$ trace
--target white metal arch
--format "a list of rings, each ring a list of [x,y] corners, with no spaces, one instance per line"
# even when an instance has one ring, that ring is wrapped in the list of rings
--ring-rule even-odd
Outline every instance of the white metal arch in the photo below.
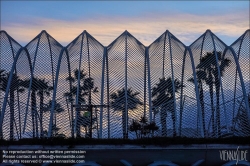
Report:
[[[245,83],[244,83],[242,74],[238,60],[238,59],[235,52],[231,46],[228,46],[227,49],[229,49],[232,53],[233,54],[236,65],[238,71],[241,84],[243,94],[244,100],[246,107],[248,115],[248,121],[250,124],[250,110],[248,100],[246,91],[245,87]]]
[[[0,137],[4,136],[2,134],[2,132],[3,128],[2,130],[3,121],[5,113],[7,103],[8,99],[9,91],[13,75],[16,69],[16,64],[20,55],[21,55],[22,51],[25,51],[26,54],[29,62],[30,70],[32,76],[32,66],[30,56],[28,51],[27,48],[23,47],[21,48],[20,48],[16,55],[16,58],[15,56],[14,61],[10,72],[10,76],[9,77],[7,86],[4,98],[2,109],[0,119]]]
[[[186,47],[186,49],[187,49],[190,56],[191,62],[193,73],[194,82],[195,86],[195,91],[197,102],[197,106],[200,123],[201,131],[201,136],[204,137],[204,132],[206,131],[203,131],[202,122],[202,115],[200,101],[199,95],[198,84],[196,74],[195,67],[194,63],[193,54],[190,48],[191,47]]]
[[[50,115],[49,128],[48,137],[51,137],[52,135],[52,129],[53,121],[54,111],[56,96],[58,81],[59,73],[61,65],[61,62],[64,52],[66,53],[66,56],[68,56],[67,48],[65,47],[63,47],[60,53],[57,65],[56,74],[54,87],[53,92],[52,103],[50,111]],[[69,60],[68,63],[69,65]],[[70,74],[70,71],[69,72]]]
[[[211,36],[212,40],[215,53],[217,65],[217,68],[219,80],[221,91],[223,103],[223,107],[225,116],[227,115],[225,114],[226,112],[225,104],[224,95],[222,84],[221,75],[220,69],[218,64],[219,64],[217,52],[215,44],[214,37],[215,36],[209,29],[209,33]],[[226,116],[226,120],[227,132],[229,132],[228,121]],[[218,120],[216,117],[216,120],[217,122],[220,121],[220,119]],[[220,128],[220,126],[219,124],[216,125],[219,125],[218,127]],[[217,106],[218,107],[219,107],[218,103]],[[217,115],[215,116],[217,117]]]
[[[38,38],[38,42],[36,48],[35,54],[32,66],[31,75],[30,83],[29,86],[28,97],[26,107],[25,117],[23,129],[23,133],[25,132],[26,122],[27,120],[28,108],[30,97],[32,83],[34,70],[36,59],[39,45],[41,36],[43,31],[37,36]],[[27,48],[27,46],[30,44],[28,44],[24,47]],[[37,38],[34,38],[30,43],[34,40]]]

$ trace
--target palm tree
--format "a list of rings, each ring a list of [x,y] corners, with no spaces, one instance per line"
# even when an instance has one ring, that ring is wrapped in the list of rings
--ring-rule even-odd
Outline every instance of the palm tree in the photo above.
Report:
[[[202,118],[202,124],[203,130],[205,134],[205,138],[207,136],[206,132],[205,123],[205,104],[204,99],[203,86],[203,82],[208,83],[209,83],[209,81],[206,77],[206,73],[205,72],[201,70],[197,70],[196,73],[198,84],[199,97],[201,106]],[[194,78],[190,78],[189,80],[188,78],[188,81],[193,83],[194,85]],[[182,120],[182,116],[181,114],[181,118]]]
[[[126,105],[125,107],[126,101],[125,90],[124,88],[120,90],[117,90],[119,91],[113,93],[110,95],[111,99],[111,106],[114,110],[115,111],[122,111],[122,120],[123,134],[123,138],[127,138],[128,137],[126,131],[126,109],[125,111]],[[127,88],[127,108],[128,110],[132,110],[137,109],[138,105],[142,105],[143,104],[137,96],[138,94],[139,96],[139,92],[135,92],[135,94],[130,87],[128,90]]]
[[[14,128],[13,130],[14,124],[14,112],[15,92],[16,91],[20,93],[24,92],[24,90],[25,89],[21,88],[21,84],[22,80],[14,73],[12,76],[12,79],[9,90],[10,98],[10,103],[9,101],[10,109],[10,140],[13,140],[14,138]],[[7,88],[8,81],[10,76],[10,73],[3,73],[5,72],[4,70],[0,70],[0,90],[5,92]]]
[[[42,125],[43,119],[43,115],[44,99],[44,95],[49,96],[50,96],[50,91],[54,90],[53,89],[53,87],[48,85],[49,83],[44,80],[46,79],[38,79],[38,85],[37,83],[38,89],[37,95],[40,97],[40,129],[41,137],[43,137]]]
[[[54,121],[52,125],[52,136],[54,136],[58,135],[58,132],[60,128],[57,127],[57,114],[58,114],[65,111],[63,107],[62,107],[60,103],[58,103],[55,101],[54,107],[54,111],[53,111],[55,115],[54,117]],[[52,106],[52,100],[50,100],[46,107],[43,108],[43,111],[46,112],[50,111]]]
[[[78,83],[77,85],[78,77],[78,72],[80,75],[80,80],[78,100],[78,104],[81,105],[85,104],[87,103],[85,97],[85,96],[89,96],[88,97],[89,104],[91,104],[91,92],[96,93],[98,92],[98,88],[96,87],[94,87],[94,82],[93,78],[90,77],[86,78],[86,74],[87,75],[83,70],[80,71],[77,69],[74,70],[74,75],[65,79],[68,81],[70,81],[70,83],[75,83],[75,86],[72,86],[70,92],[63,93],[65,94],[63,95],[69,100],[67,101],[71,102],[71,117],[75,117],[73,115],[73,102],[75,102],[77,94],[77,89]],[[80,111],[78,110],[76,112],[78,119],[77,117],[76,127],[77,137],[80,137],[80,128],[81,124],[80,119]],[[71,129],[72,137],[74,136],[73,133],[74,129],[73,125],[71,125]],[[73,124],[73,118],[70,119],[72,119],[72,123],[70,124]],[[75,108],[78,109],[79,109],[80,108]]]
[[[204,71],[206,73],[206,77],[208,80],[207,82],[209,86],[210,96],[211,100],[212,114],[212,122],[214,125],[213,121],[214,117],[214,113],[213,94],[213,85],[215,85],[216,95],[216,124],[217,130],[214,126],[213,128],[213,132],[218,131],[218,135],[220,138],[221,134],[220,115],[220,81],[219,74],[217,66],[218,65],[220,71],[220,75],[222,78],[225,72],[226,68],[230,66],[231,60],[223,57],[221,52],[217,52],[213,51],[214,52],[207,52],[207,54],[203,57],[201,57],[200,62],[201,63],[197,65],[196,69]],[[216,55],[217,54],[218,63],[217,64]]]
[[[85,137],[87,138],[91,138],[90,131],[91,129],[92,131],[92,127],[97,120],[97,117],[96,117],[92,119],[92,123],[91,125],[91,120],[90,113],[88,109],[83,110],[85,111],[85,113],[79,117],[80,125],[84,127],[85,131]]]
[[[38,79],[34,77],[32,79],[31,92],[31,110],[32,122],[33,134],[33,138],[36,137],[38,137],[38,122],[37,115],[38,117],[37,110],[37,104],[36,95],[39,90],[39,79]],[[22,82],[22,86],[28,89],[29,87],[30,82],[31,80],[29,79],[27,79]]]
[[[170,76],[168,79],[165,79],[165,77],[159,79],[159,84],[158,82],[154,88],[153,86],[152,93],[152,97],[154,98],[152,102],[155,108],[160,107],[161,112],[160,110],[161,116],[160,114],[161,119],[162,131],[162,136],[167,136],[167,129],[166,120],[167,114],[166,110],[170,112],[171,114],[172,119],[173,123],[173,137],[177,136],[176,135],[176,127],[175,129],[176,124],[174,105],[174,93],[173,91],[172,80]],[[182,85],[178,79],[175,79],[174,82],[175,89],[175,93],[178,92],[181,87],[184,87],[184,85]]]

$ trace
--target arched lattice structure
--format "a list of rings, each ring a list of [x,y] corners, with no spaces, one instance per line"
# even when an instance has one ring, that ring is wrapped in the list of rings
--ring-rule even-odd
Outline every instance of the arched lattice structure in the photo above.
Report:
[[[25,116],[24,127],[23,132],[32,133],[32,137],[42,137],[48,135],[48,129],[50,116],[50,112],[57,111],[61,109],[59,107],[58,110],[51,110],[52,92],[55,82],[55,78],[57,65],[59,56],[61,51],[63,47],[52,37],[44,30],[39,34],[30,42],[25,46],[29,52],[32,65],[32,75],[31,79],[24,80],[24,85],[28,90],[27,106]],[[54,119],[54,123],[56,123],[56,119]],[[31,110],[28,108],[31,107]]]
[[[62,46],[44,30],[23,48],[4,31],[0,31],[0,65],[1,75],[0,79],[1,97],[0,137],[9,140],[34,137],[82,137],[105,138],[139,138],[141,133],[130,132],[138,128],[138,122],[142,126],[146,124],[145,119],[156,124],[160,129],[156,132],[152,132],[154,136],[173,137],[177,136],[200,137],[250,136],[249,87],[249,64],[250,30],[248,30],[229,47],[209,30],[208,30],[189,46],[186,46],[167,30],[147,48],[126,30],[106,48],[88,33],[84,31],[66,47]]]
[[[3,97],[2,113],[0,123],[1,128],[3,128],[3,136],[6,137],[10,136],[9,137],[10,140],[23,138],[24,136],[22,133],[22,126],[24,122],[24,115],[25,115],[24,111],[26,107],[26,103],[25,103],[28,96],[23,85],[23,80],[26,79],[30,79],[31,77],[31,63],[29,54],[26,48],[20,48],[16,55],[10,72],[3,77],[3,84],[0,84],[6,88],[6,92],[4,98]],[[24,67],[23,65],[24,63],[28,64]],[[10,134],[8,136],[8,132],[9,130]]]
[[[57,74],[57,89],[54,89],[54,93],[56,93],[56,101],[60,103],[65,110],[67,109],[68,115],[64,114],[58,118],[64,125],[64,133],[68,136],[74,136],[75,133],[77,137],[87,137],[90,131],[90,119],[89,112],[87,107],[78,109],[75,105],[101,105],[101,95],[103,87],[101,83],[103,75],[102,71],[104,52],[104,47],[96,40],[86,31],[85,31],[69,44],[61,54],[61,56],[58,62],[59,64]],[[98,123],[100,111],[99,112],[100,108],[95,108],[95,115],[93,111],[93,122],[96,127],[96,131],[98,131]],[[93,137],[97,137],[99,133],[94,131]],[[65,117],[69,118],[68,123],[65,123]]]
[[[240,100],[244,99],[245,89],[241,80],[241,75],[234,79],[237,79],[239,83],[237,87],[231,80],[234,75],[235,71],[240,72],[238,68],[238,63],[235,58],[235,54],[233,50],[225,44],[215,35],[209,30],[208,30],[192,44],[190,46],[194,60],[194,63],[196,67],[196,73],[200,95],[199,100],[200,98],[202,117],[202,121],[205,131],[205,135],[211,137],[218,137],[234,132],[232,131],[233,125],[234,111],[232,105],[234,98],[233,94],[235,90],[239,94]]]
[[[176,135],[185,136],[190,136],[194,137],[198,134],[200,137],[200,133],[197,133],[198,124],[197,123],[197,117],[199,109],[197,109],[197,101],[193,99],[197,98],[196,97],[195,84],[188,82],[188,78],[192,78],[193,76],[192,59],[190,59],[190,55],[188,50],[185,45],[181,42],[172,34],[168,31],[166,31],[154,42],[149,46],[149,58],[150,76],[152,100],[153,119],[160,126],[159,136],[178,136]],[[187,119],[182,118],[187,116],[192,115]],[[189,110],[193,107],[192,111]]]
[[[0,111],[1,109],[0,117],[0,137],[3,134],[6,136],[5,138],[13,140],[16,136],[17,138],[17,133],[19,129],[16,125],[17,119],[15,119],[16,113],[14,104],[16,100],[16,98],[19,94],[19,92],[16,87],[16,89],[11,88],[11,97],[8,92],[6,94],[6,92],[8,85],[8,80],[10,79],[11,75],[12,67],[13,63],[18,51],[20,50],[21,46],[18,42],[17,42],[10,36],[4,31],[0,31]],[[6,95],[6,101],[8,101],[9,105],[7,105],[7,109],[5,109],[6,105],[4,101],[5,97]],[[20,102],[16,105],[20,106]],[[5,111],[7,116],[4,117],[5,113]],[[16,73],[16,69],[14,69],[15,74]],[[2,132],[2,128],[4,133],[2,133],[1,132]],[[11,108],[10,110],[10,106],[11,104]],[[12,100],[9,99],[12,98]]]
[[[5,74],[10,72],[11,70],[12,65],[14,61],[14,56],[15,58],[16,54],[21,47],[21,45],[15,41],[12,37],[7,34],[7,32],[1,30],[0,33],[0,77],[2,78]],[[6,88],[1,86],[0,89],[0,108],[2,108],[3,100],[5,94],[5,90]]]
[[[134,38],[129,32],[125,31],[114,41],[107,47],[107,58],[108,68],[107,66],[108,74],[108,83],[109,93],[110,115],[108,115],[112,121],[110,121],[110,137],[119,137],[123,136],[124,138],[128,138],[128,122],[132,121],[132,119],[138,119],[142,116],[146,115],[147,108],[146,107],[146,78],[147,80],[146,71],[146,63],[145,49],[144,45]]]
[[[249,63],[250,65],[250,29],[248,29],[245,33],[238,38],[231,46],[235,52],[238,60],[241,71],[245,89],[246,90],[246,94],[248,97],[248,108],[250,104],[250,68]],[[249,122],[250,120],[250,119],[248,119],[248,123],[246,117],[250,117],[250,112],[247,113],[247,107],[244,103],[246,99],[237,97],[243,95],[237,90],[234,91],[233,111],[234,110],[234,132],[238,133],[238,135],[249,135],[249,128],[247,131],[245,127],[250,126]],[[240,78],[238,70],[235,70],[234,74],[234,82],[235,90],[237,87],[240,88],[241,84],[239,78],[238,80],[239,76]]]

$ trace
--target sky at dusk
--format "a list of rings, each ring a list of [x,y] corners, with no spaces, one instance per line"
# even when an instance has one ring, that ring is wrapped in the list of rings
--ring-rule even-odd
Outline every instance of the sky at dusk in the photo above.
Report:
[[[45,30],[59,42],[64,46],[68,45],[75,38],[84,30],[86,30],[101,43],[105,46],[109,45],[115,39],[122,33],[127,30],[147,47],[149,45],[163,33],[168,30],[184,43],[185,45],[189,45],[208,29],[214,33],[228,45],[232,43],[249,28],[249,1],[179,1],[175,2],[171,1],[90,1],[75,1],[71,2],[67,1],[1,1],[1,30],[4,30],[18,42],[24,46],[43,30]]]

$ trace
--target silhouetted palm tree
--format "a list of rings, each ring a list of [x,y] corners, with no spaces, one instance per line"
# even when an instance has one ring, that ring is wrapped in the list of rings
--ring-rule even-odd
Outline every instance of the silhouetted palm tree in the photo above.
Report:
[[[37,83],[38,89],[37,95],[40,97],[40,129],[41,137],[43,137],[43,130],[42,132],[43,126],[42,127],[43,123],[42,125],[43,120],[43,113],[44,109],[43,111],[44,103],[44,95],[49,96],[50,96],[50,93],[53,89],[53,87],[48,85],[50,84],[44,80],[46,79],[38,79],[38,85]]]
[[[83,70],[79,71],[77,68],[76,70],[75,68],[73,77],[67,77],[67,79],[65,80],[72,82],[70,83],[75,83],[75,85],[73,85],[70,91],[71,92],[67,92],[63,95],[69,100],[67,101],[71,102],[71,117],[74,117],[73,114],[73,108],[72,106],[76,99],[77,93],[77,89],[78,83],[77,85],[78,79],[78,73],[80,73],[80,82],[78,99],[78,103],[79,105],[83,105],[87,103],[85,98],[87,97],[89,102],[90,100],[91,102],[91,97],[90,93],[96,93],[98,92],[98,88],[96,87],[94,87],[94,81],[92,77],[86,78],[87,73],[86,75]],[[77,118],[76,127],[76,131],[77,137],[80,137],[80,124],[81,126],[80,118]],[[74,125],[70,125],[72,126],[71,128],[72,138],[73,136]],[[78,110],[76,111],[77,117],[80,117],[80,111]],[[73,124],[73,118],[72,119],[72,123],[70,124]],[[91,104],[90,102],[89,104]],[[76,109],[78,109],[77,107]]]
[[[215,85],[216,95],[216,124],[217,130],[214,126],[213,131],[213,132],[218,131],[218,135],[220,138],[221,134],[220,115],[220,80],[221,78],[219,78],[218,68],[216,67],[219,67],[220,72],[220,76],[223,77],[223,76],[225,72],[226,68],[230,66],[231,60],[227,58],[223,57],[221,52],[217,52],[213,51],[214,52],[207,52],[207,54],[203,57],[201,57],[200,62],[197,66],[196,69],[198,69],[203,71],[206,73],[206,77],[208,80],[207,82],[209,86],[210,96],[211,100],[212,114],[212,120],[213,118],[214,113],[213,94],[213,85]],[[217,64],[216,57],[216,53],[217,55],[218,62]],[[212,122],[213,124],[213,119]]]
[[[122,120],[123,134],[123,138],[127,138],[128,137],[126,131],[126,109],[125,111],[126,105],[125,107],[126,101],[125,94],[125,90],[124,88],[120,90],[117,90],[119,91],[113,93],[110,95],[111,99],[111,106],[114,110],[115,111],[122,111]],[[127,109],[130,110],[137,109],[138,105],[142,105],[143,104],[137,96],[138,94],[139,96],[139,92],[135,92],[135,94],[130,87],[128,90],[127,88]]]
[[[143,135],[144,137],[148,135],[148,137],[151,132],[153,137],[153,135],[154,131],[158,130],[159,127],[156,125],[154,121],[153,121],[149,123],[148,122],[147,118],[143,116],[144,117],[141,117],[139,121],[132,119],[132,122],[129,127],[129,130],[136,133],[136,135],[137,139],[142,138]]]
[[[176,124],[174,105],[174,93],[173,91],[172,80],[170,76],[168,79],[165,79],[165,77],[159,79],[159,84],[158,82],[154,88],[153,86],[152,93],[152,97],[154,98],[152,102],[154,107],[160,107],[161,112],[160,110],[161,116],[160,114],[161,119],[162,131],[162,136],[167,136],[167,129],[166,122],[167,112],[165,111],[169,111],[171,114],[172,119],[173,123],[173,135],[175,138],[176,134],[176,127],[175,129]],[[185,87],[178,81],[180,80],[176,79],[174,80],[175,92],[175,93],[178,92],[181,87]]]
[[[39,79],[38,79],[34,77],[33,77],[32,81],[31,90],[31,111],[32,121],[33,137],[34,139],[34,137],[38,137],[38,121],[37,104],[36,95],[39,90]],[[31,80],[29,79],[27,79],[22,82],[22,86],[28,89],[29,89],[29,85]]]
[[[12,75],[12,79],[9,90],[10,97],[9,101],[10,109],[10,140],[13,140],[14,138],[14,130],[13,126],[14,122],[14,112],[15,92],[16,91],[20,93],[24,92],[24,90],[25,89],[21,88],[21,83],[22,81],[15,73]],[[10,73],[5,73],[5,71],[4,70],[0,70],[0,90],[5,92],[7,88],[8,81],[9,79]]]
[[[53,118],[54,116],[54,121],[52,125],[52,136],[55,136],[60,128],[57,127],[57,114],[58,114],[65,111],[63,107],[62,107],[60,103],[57,103],[56,100],[54,106],[54,112],[53,110],[54,114]],[[46,107],[43,108],[44,112],[48,112],[48,111],[50,112],[52,105],[52,100],[50,100]]]
[[[205,136],[206,137],[207,137],[205,125],[205,104],[204,100],[203,85],[204,82],[208,84],[209,80],[206,77],[206,72],[201,70],[197,70],[196,73],[198,85],[199,97],[201,106],[202,118],[202,125]],[[190,78],[190,79],[187,80],[191,82],[194,83],[194,78]],[[181,119],[182,119],[182,114],[180,115]]]

